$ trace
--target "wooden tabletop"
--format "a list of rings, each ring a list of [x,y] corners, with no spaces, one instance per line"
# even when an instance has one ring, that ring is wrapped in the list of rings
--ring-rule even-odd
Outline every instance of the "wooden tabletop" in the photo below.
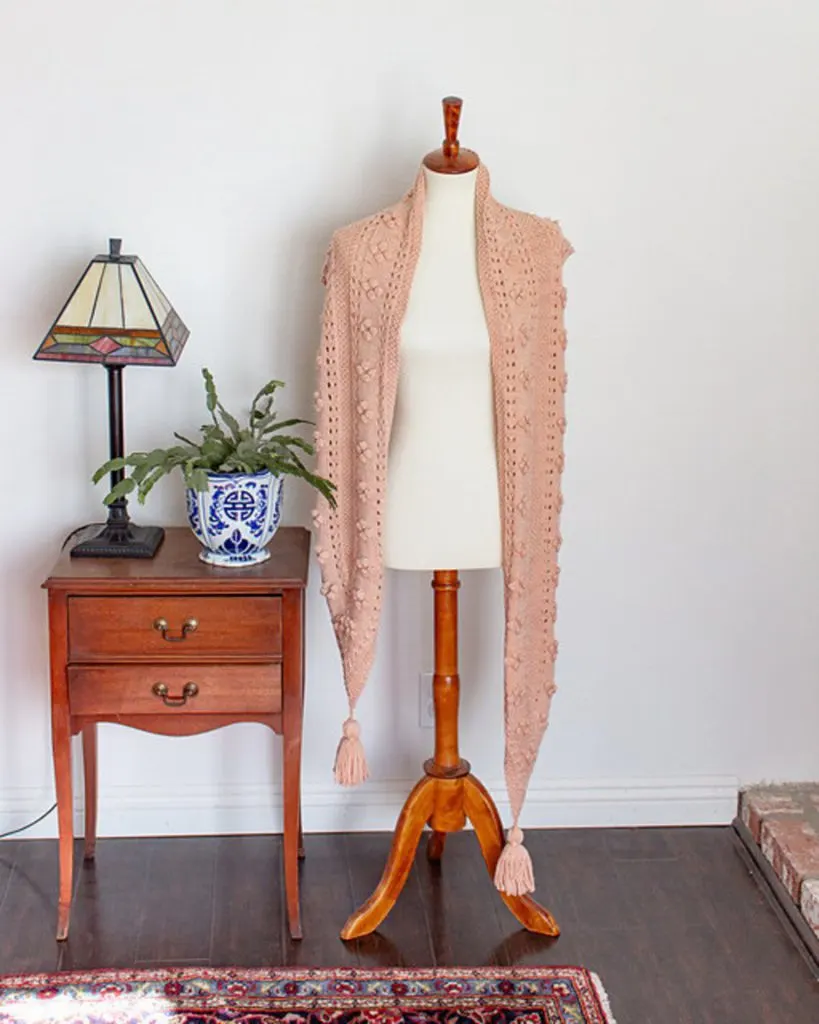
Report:
[[[212,566],[201,561],[198,556],[201,546],[189,527],[174,527],[165,529],[165,538],[154,558],[71,558],[70,549],[80,538],[75,536],[66,546],[48,579],[42,585],[49,590],[63,590],[104,591],[138,589],[148,585],[152,591],[164,590],[181,592],[190,589],[202,590],[203,584],[212,581],[220,591],[249,593],[268,592],[273,586],[305,588],[308,575],[310,534],[304,527],[279,527],[268,548],[271,557],[261,564],[235,568]]]

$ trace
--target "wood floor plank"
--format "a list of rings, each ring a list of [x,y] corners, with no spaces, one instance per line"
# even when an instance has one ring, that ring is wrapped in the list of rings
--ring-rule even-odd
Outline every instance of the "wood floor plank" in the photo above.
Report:
[[[689,876],[695,883],[704,907],[704,917],[724,943],[726,968],[745,974],[748,964],[759,964],[766,980],[765,988],[786,998],[790,990],[788,983],[797,969],[794,964],[795,947],[762,889],[739,854],[731,829],[691,830],[692,834],[684,835],[688,830],[681,829],[672,839],[684,853]],[[810,968],[802,958],[800,968],[804,978],[810,977]],[[750,975],[745,980],[747,988],[756,984]]]
[[[535,898],[550,910],[564,935],[576,930],[581,924],[573,896],[577,883],[573,865],[573,854],[576,847],[576,838],[573,830],[528,830],[525,837],[526,845],[532,857],[536,884]],[[593,849],[599,854],[598,860],[601,871],[608,863],[608,855],[596,836],[593,841]]]
[[[726,1021],[740,1021],[745,1024],[815,1024],[819,1017],[819,991],[812,994],[788,992],[783,997],[763,988],[750,988],[717,995],[705,1009],[702,1018],[703,1024],[722,1024]]]
[[[676,972],[679,985],[684,985],[691,1005],[706,1007],[716,994],[734,991],[753,982],[753,976],[749,971],[750,965],[744,962],[736,962],[729,956],[725,937],[707,923],[706,925],[671,928],[667,930],[656,928],[650,932],[652,958],[662,976],[670,975],[672,971]],[[715,964],[721,965],[719,972],[712,970]]]
[[[20,845],[19,841],[7,840],[0,843],[0,914],[2,914],[2,907],[9,889],[10,880],[13,873],[13,867],[16,856],[17,850]]]
[[[448,836],[443,857],[439,865],[428,862],[423,844],[416,855],[415,866],[427,911],[434,961],[438,966],[455,965],[466,966],[507,963],[503,941],[520,927],[500,900],[485,866],[477,839],[472,832],[462,832]]]
[[[144,841],[133,839],[102,839],[97,842],[95,860],[89,863],[79,862],[78,868],[79,878],[72,908],[69,941],[60,947],[59,969],[113,968],[133,965],[137,955],[137,943],[144,915],[148,880],[146,848]]]
[[[699,1018],[691,1014],[694,1003],[687,992],[678,968],[662,972],[654,958],[652,936],[646,929],[637,928],[621,933],[611,930],[584,930],[571,937],[580,945],[583,966],[598,974],[610,998],[617,1021],[651,1024],[699,1024]],[[740,1017],[735,1021],[729,1017],[721,1024],[746,1024]]]
[[[563,931],[559,937],[552,938],[531,933],[520,928],[505,936],[497,950],[497,960],[513,966],[541,966],[584,965],[583,934],[575,930]]]
[[[340,930],[354,908],[346,856],[345,836],[340,833],[305,836],[306,856],[300,867],[301,903],[304,938],[296,943],[285,936],[283,955],[284,963],[305,966],[358,966],[359,958],[355,942],[344,943],[339,937]]]
[[[617,886],[624,900],[636,908],[636,922],[639,927],[672,929],[709,924],[707,902],[702,897],[686,865],[678,860],[622,860],[611,863],[609,884]]]
[[[47,840],[29,840],[16,843],[14,862],[0,914],[0,973],[51,971],[58,967],[59,947],[55,939],[57,907],[57,869],[56,844]]]
[[[561,885],[560,893],[552,896],[556,910],[565,900],[572,908],[571,914],[556,918],[564,930],[573,922],[584,930],[609,930],[620,931],[637,925],[636,908],[621,887],[615,873],[614,864],[606,839],[605,830],[561,830],[556,836],[548,838],[551,848],[549,860],[560,879]],[[531,840],[527,833],[527,845],[541,842],[536,835]]]
[[[217,837],[173,838],[146,840],[146,866],[148,881],[137,945],[136,963],[140,965],[185,962],[206,963],[210,961],[212,950],[213,905],[216,858],[221,840]]]
[[[248,835],[224,837],[217,840],[213,929],[212,964],[219,965],[265,966],[281,964],[283,951],[282,851],[280,836]]]
[[[614,828],[601,830],[605,847],[613,861],[674,860],[679,856],[669,840],[669,829],[661,828]]]

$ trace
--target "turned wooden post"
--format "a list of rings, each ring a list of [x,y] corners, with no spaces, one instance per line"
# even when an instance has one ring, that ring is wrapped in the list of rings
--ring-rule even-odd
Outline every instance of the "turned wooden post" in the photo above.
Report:
[[[433,697],[435,713],[435,757],[424,764],[427,773],[439,778],[450,778],[468,774],[469,764],[460,757],[458,738],[458,717],[460,686],[458,663],[458,592],[460,585],[457,570],[439,570],[434,573],[432,585],[434,592],[434,630],[435,670],[433,680]]]
[[[432,584],[434,592],[434,635],[435,669],[433,680],[433,694],[435,717],[435,757],[425,762],[424,767],[427,776],[440,781],[435,790],[435,804],[429,823],[433,831],[428,848],[428,855],[431,860],[439,860],[443,852],[446,833],[465,828],[466,818],[459,780],[469,774],[470,765],[460,757],[458,739],[458,717],[460,680],[458,668],[458,592],[460,585],[457,570],[439,570],[434,573]],[[458,780],[448,785],[444,780]]]

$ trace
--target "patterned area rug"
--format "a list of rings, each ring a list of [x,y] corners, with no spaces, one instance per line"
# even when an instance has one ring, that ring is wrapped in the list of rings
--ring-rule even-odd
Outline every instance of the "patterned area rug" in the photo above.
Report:
[[[340,970],[182,968],[159,970],[104,971],[0,977],[0,1023],[5,1024],[521,1024],[614,1024],[605,994],[596,976],[579,967],[544,968]]]

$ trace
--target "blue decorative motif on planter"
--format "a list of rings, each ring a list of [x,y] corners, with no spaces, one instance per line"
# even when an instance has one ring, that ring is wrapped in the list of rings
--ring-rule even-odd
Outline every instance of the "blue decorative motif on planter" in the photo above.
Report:
[[[198,507],[197,492],[193,489],[186,489],[186,496],[187,513],[190,525],[195,534],[199,535],[200,524],[199,505]]]
[[[240,521],[247,521],[256,511],[256,496],[248,490],[241,490],[226,495],[223,504],[224,515],[233,520]]]
[[[187,489],[187,508],[190,525],[205,549],[199,554],[202,560],[215,565],[240,566],[256,564],[267,559],[270,554],[265,550],[280,523],[283,479],[267,471],[254,474],[208,474],[208,490],[203,492]]]

